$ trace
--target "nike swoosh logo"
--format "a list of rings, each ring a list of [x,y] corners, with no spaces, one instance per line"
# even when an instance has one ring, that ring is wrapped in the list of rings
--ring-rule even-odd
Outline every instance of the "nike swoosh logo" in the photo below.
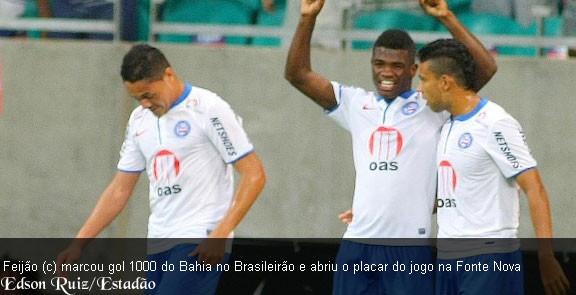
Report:
[[[374,107],[369,107],[368,105],[364,105],[362,109],[365,110],[376,110],[376,108]]]
[[[145,132],[147,131],[145,130],[140,130],[142,131],[137,131],[135,135],[138,136],[139,136]]]

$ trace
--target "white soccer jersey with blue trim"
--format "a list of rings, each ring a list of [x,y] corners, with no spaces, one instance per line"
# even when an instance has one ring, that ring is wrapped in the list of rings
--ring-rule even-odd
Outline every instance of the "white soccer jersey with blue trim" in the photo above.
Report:
[[[439,238],[516,238],[519,224],[519,192],[514,177],[528,169],[534,168],[537,163],[530,153],[520,124],[499,105],[482,98],[478,106],[469,114],[452,118],[443,127],[437,153],[438,179],[438,212]]]
[[[442,124],[448,117],[447,113],[436,113],[431,110],[419,92],[411,91],[403,94],[388,104],[385,100],[374,93],[363,89],[345,86],[332,82],[338,104],[335,109],[328,111],[328,115],[351,133],[353,142],[353,153],[356,175],[353,209],[354,217],[344,236],[345,239],[364,238],[428,238],[431,230],[431,219],[436,191],[435,153]]]
[[[252,152],[253,147],[242,127],[241,119],[236,115],[228,104],[213,92],[187,84],[184,94],[175,102],[167,113],[157,118],[151,111],[140,106],[133,111],[129,120],[125,139],[120,154],[120,158],[117,168],[122,171],[138,173],[146,170],[150,183],[150,203],[151,213],[148,226],[148,238],[205,238],[224,216],[232,203],[234,187],[232,163]]]

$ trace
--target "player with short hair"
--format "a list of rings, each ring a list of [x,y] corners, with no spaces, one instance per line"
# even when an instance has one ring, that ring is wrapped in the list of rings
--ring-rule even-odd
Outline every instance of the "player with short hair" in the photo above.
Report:
[[[437,289],[438,295],[463,294],[524,294],[523,284],[522,255],[516,238],[519,224],[519,186],[527,195],[535,231],[540,243],[538,253],[542,279],[547,294],[563,294],[570,285],[555,257],[551,244],[552,230],[548,197],[537,168],[536,160],[532,157],[520,124],[500,106],[478,95],[472,86],[477,68],[471,55],[463,44],[454,39],[441,39],[427,45],[420,50],[420,83],[418,88],[432,110],[437,112],[448,111],[452,117],[443,126],[437,150],[438,190],[438,239],[457,238],[463,240],[438,240],[438,264],[452,265],[452,271],[437,271]],[[466,271],[465,265],[489,265],[489,271]],[[513,271],[498,271],[494,264],[503,263],[518,267]]]
[[[226,102],[215,93],[182,81],[176,74],[161,51],[151,46],[142,44],[133,47],[124,57],[121,69],[121,75],[127,92],[140,103],[130,116],[117,167],[118,171],[110,184],[102,194],[91,215],[77,234],[76,239],[58,258],[58,264],[72,263],[78,259],[89,238],[96,237],[122,210],[131,196],[140,173],[146,171],[150,181],[149,192],[151,213],[148,226],[148,235],[155,243],[148,248],[149,260],[174,262],[185,261],[213,264],[225,262],[229,256],[226,252],[226,243],[265,185],[265,172],[242,126],[241,120]],[[215,292],[220,272],[214,270],[210,272],[152,272],[148,274],[150,280],[156,281],[157,288],[149,294],[189,294],[192,290],[200,294],[211,294]],[[203,239],[200,244],[181,244],[180,238]],[[232,166],[240,174],[240,180],[235,192]]]
[[[415,63],[416,46],[408,34],[400,30],[389,30],[382,33],[373,46],[371,63],[373,80],[376,92],[332,82],[312,70],[310,63],[310,41],[316,18],[324,5],[324,0],[301,0],[301,17],[288,54],[285,72],[286,79],[295,87],[322,107],[329,116],[351,133],[356,176],[353,206],[354,217],[346,213],[343,218],[351,219],[339,251],[336,263],[352,265],[362,262],[392,264],[399,260],[423,264],[433,263],[434,257],[426,239],[430,237],[432,215],[436,192],[435,152],[442,124],[448,117],[447,113],[439,114],[432,111],[418,92],[411,90],[411,84],[418,67]],[[357,273],[337,271],[334,278],[334,294],[430,294],[434,292],[434,273],[410,276],[407,272],[363,272]],[[419,0],[423,9],[443,23],[455,38],[462,40],[471,50],[482,71],[478,71],[475,80],[475,89],[479,89],[488,82],[497,69],[494,59],[476,38],[463,26],[449,9],[445,0]],[[380,238],[404,238],[404,241],[378,240]],[[410,247],[394,247],[397,242]]]

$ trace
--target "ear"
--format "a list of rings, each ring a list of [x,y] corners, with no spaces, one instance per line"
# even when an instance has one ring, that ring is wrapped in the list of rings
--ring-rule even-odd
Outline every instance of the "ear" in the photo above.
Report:
[[[441,84],[440,87],[443,91],[447,91],[453,88],[455,82],[453,77],[445,74],[439,78]]]
[[[414,78],[416,74],[418,69],[418,65],[419,64],[416,63],[412,64],[410,68],[412,78],[413,76]]]
[[[174,77],[175,75],[174,71],[172,67],[168,67],[166,68],[165,68],[164,72],[163,79],[170,79]]]

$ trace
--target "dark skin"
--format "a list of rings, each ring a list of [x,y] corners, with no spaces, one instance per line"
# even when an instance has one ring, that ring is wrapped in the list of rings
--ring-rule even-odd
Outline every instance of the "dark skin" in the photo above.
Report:
[[[310,59],[310,42],[316,19],[322,8],[325,0],[301,0],[301,16],[289,51],[285,69],[285,78],[296,88],[323,108],[331,109],[337,105],[336,98],[329,80],[312,70]],[[378,47],[373,49],[372,64],[374,82],[379,94],[387,98],[395,98],[400,94],[411,89],[412,79],[416,73],[417,65],[409,58],[406,50],[392,50]],[[445,0],[420,0],[421,7],[430,15],[436,18],[445,25],[454,38],[465,44],[473,56],[478,68],[475,80],[474,90],[479,90],[488,82],[495,73],[497,69],[495,60],[475,36],[467,30],[449,9]],[[383,77],[391,79],[393,83],[392,89],[378,89]],[[388,51],[398,51],[397,54],[383,54]]]
[[[379,95],[387,99],[393,99],[402,93],[410,90],[411,88],[412,79],[417,71],[418,66],[412,62],[412,58],[407,50],[396,50],[383,47],[377,47],[373,49],[373,53],[371,61],[373,82]]]
[[[315,72],[311,69],[310,42],[316,19],[322,8],[325,0],[301,0],[301,16],[288,55],[285,67],[285,78],[296,88],[324,109],[333,109],[337,104],[336,98],[330,80]],[[412,79],[415,75],[418,67],[410,56],[407,50],[394,50],[381,47],[374,47],[372,54],[371,63],[374,83],[378,94],[386,98],[394,98],[407,91],[411,90]],[[466,28],[462,24],[450,10],[445,0],[420,0],[420,4],[423,10],[440,21],[449,30],[453,37],[465,45],[472,55],[477,66],[476,75],[474,81],[473,90],[478,91],[490,80],[497,70],[497,66],[495,60],[476,37]],[[350,224],[353,214],[349,209],[338,217],[344,222]]]

